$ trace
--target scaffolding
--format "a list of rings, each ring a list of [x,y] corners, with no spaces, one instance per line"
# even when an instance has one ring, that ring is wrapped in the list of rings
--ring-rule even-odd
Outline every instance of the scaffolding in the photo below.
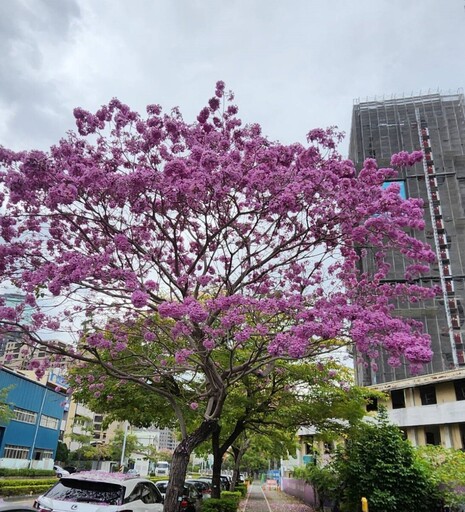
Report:
[[[429,91],[411,96],[373,98],[363,102],[359,100],[354,100],[349,152],[349,157],[360,170],[366,158],[375,158],[380,167],[389,167],[392,154],[402,151],[422,150],[424,154],[424,165],[418,164],[408,171],[401,170],[396,181],[402,181],[408,197],[418,197],[424,199],[426,229],[421,236],[422,240],[431,244],[437,255],[437,261],[429,275],[421,279],[432,286],[439,284],[443,291],[442,298],[436,300],[415,305],[397,305],[397,314],[421,319],[432,339],[433,360],[426,368],[427,373],[445,371],[465,364],[464,358],[462,325],[463,321],[465,258],[465,125],[464,97],[462,91],[445,93]],[[383,359],[377,377],[378,382],[387,382],[408,377],[406,368],[391,369]],[[389,255],[391,267],[390,281],[404,281],[406,261],[399,255],[393,253]],[[365,374],[363,384],[373,383],[373,377]],[[370,261],[364,263],[370,270]]]

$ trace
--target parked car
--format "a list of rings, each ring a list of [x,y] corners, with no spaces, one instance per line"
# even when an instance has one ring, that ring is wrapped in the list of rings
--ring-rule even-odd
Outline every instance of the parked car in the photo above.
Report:
[[[70,472],[67,470],[57,465],[54,465],[53,468],[57,477],[59,478],[70,475]]]
[[[128,469],[126,474],[130,475],[137,476],[139,477],[140,475],[139,471],[136,470],[136,469],[130,468],[132,469]]]
[[[208,486],[209,484],[211,490],[213,490],[213,482],[211,477],[206,477],[200,476],[202,477],[198,477],[198,480],[208,483]],[[223,489],[221,485],[221,490]]]
[[[199,498],[199,493],[195,486],[191,483],[185,482],[183,490],[182,498],[180,502],[179,512],[196,512],[197,509],[200,508]],[[169,480],[163,480],[155,482],[156,487],[158,488],[163,498],[165,498],[166,492],[168,486]]]
[[[96,471],[86,471],[62,477],[51,489],[35,500],[34,508],[40,512],[48,512],[53,510],[63,512],[69,512],[82,510],[86,512],[96,512],[110,506],[111,512],[119,512],[131,510],[133,512],[163,512],[163,499],[158,489],[150,480],[121,473],[108,473]]]
[[[223,490],[229,490],[231,481],[229,477],[224,475],[221,475],[220,478],[221,482],[221,486]]]
[[[211,496],[211,487],[209,483],[205,481],[203,481],[196,479],[187,479],[186,482],[187,483],[193,484],[195,486],[199,493],[201,498],[210,498]]]
[[[65,466],[62,468],[70,473],[68,474],[72,474],[78,471],[77,467],[73,466]]]

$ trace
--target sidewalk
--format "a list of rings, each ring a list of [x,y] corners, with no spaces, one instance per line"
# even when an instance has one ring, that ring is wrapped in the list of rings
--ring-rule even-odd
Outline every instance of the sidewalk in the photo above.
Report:
[[[258,482],[254,482],[249,488],[248,494],[245,500],[241,503],[240,512],[314,512],[313,508],[306,505],[298,499],[286,494],[279,490],[270,490],[263,486]]]

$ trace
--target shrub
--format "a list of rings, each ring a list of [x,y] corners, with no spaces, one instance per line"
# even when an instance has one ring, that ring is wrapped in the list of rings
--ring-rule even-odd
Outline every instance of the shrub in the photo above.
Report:
[[[0,477],[48,477],[55,476],[55,472],[52,470],[46,470],[30,469],[26,468],[20,469],[0,468]]]
[[[51,478],[43,479],[45,478],[37,479],[17,479],[19,480],[8,479],[0,480],[0,492],[6,487],[18,487],[27,486],[31,487],[48,485],[49,487],[53,485],[57,482],[57,477]]]
[[[235,491],[236,491],[240,492],[242,497],[245,497],[247,494],[247,485],[243,484],[237,484],[235,487]]]
[[[339,476],[331,466],[320,467],[312,464],[306,467],[305,475],[304,479],[312,485],[316,492],[320,508],[323,509],[325,503],[338,501],[337,500],[340,489],[340,481]]]
[[[380,410],[378,423],[365,423],[352,432],[344,450],[338,453],[335,465],[343,484],[341,500],[345,510],[358,510],[362,495],[368,499],[370,512],[429,512],[435,509],[438,499],[438,490],[427,471],[419,464],[414,455],[414,450],[410,443],[402,438],[402,433],[397,427],[388,423],[387,413]]]
[[[428,445],[415,447],[415,452],[420,463],[431,476],[438,486],[442,497],[442,501],[454,510],[465,506],[465,453],[461,450],[450,448],[445,448],[441,446]]]
[[[25,486],[6,486],[1,488],[1,494],[3,497],[14,496],[18,496],[34,494],[40,494],[46,491],[50,488],[50,485],[37,485],[33,486],[29,485]]]
[[[202,504],[202,512],[236,512],[238,507],[238,502],[231,498],[222,498],[218,499],[210,498],[204,500]]]
[[[239,491],[222,491],[221,494],[221,499],[228,499],[236,501],[238,505],[242,497],[243,497],[241,492]]]

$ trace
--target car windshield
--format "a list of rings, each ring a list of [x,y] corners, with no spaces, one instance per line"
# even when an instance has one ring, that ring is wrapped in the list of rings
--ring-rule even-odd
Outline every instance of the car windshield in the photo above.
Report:
[[[119,505],[123,502],[124,490],[122,486],[106,482],[94,481],[78,480],[62,478],[59,482],[44,495],[48,498],[61,501],[90,502],[104,503],[110,505]]]
[[[157,482],[156,485],[161,492],[164,493],[165,493],[168,485],[168,482]]]
[[[193,485],[198,489],[209,489],[209,486],[207,482],[192,480],[188,480],[187,482]]]

